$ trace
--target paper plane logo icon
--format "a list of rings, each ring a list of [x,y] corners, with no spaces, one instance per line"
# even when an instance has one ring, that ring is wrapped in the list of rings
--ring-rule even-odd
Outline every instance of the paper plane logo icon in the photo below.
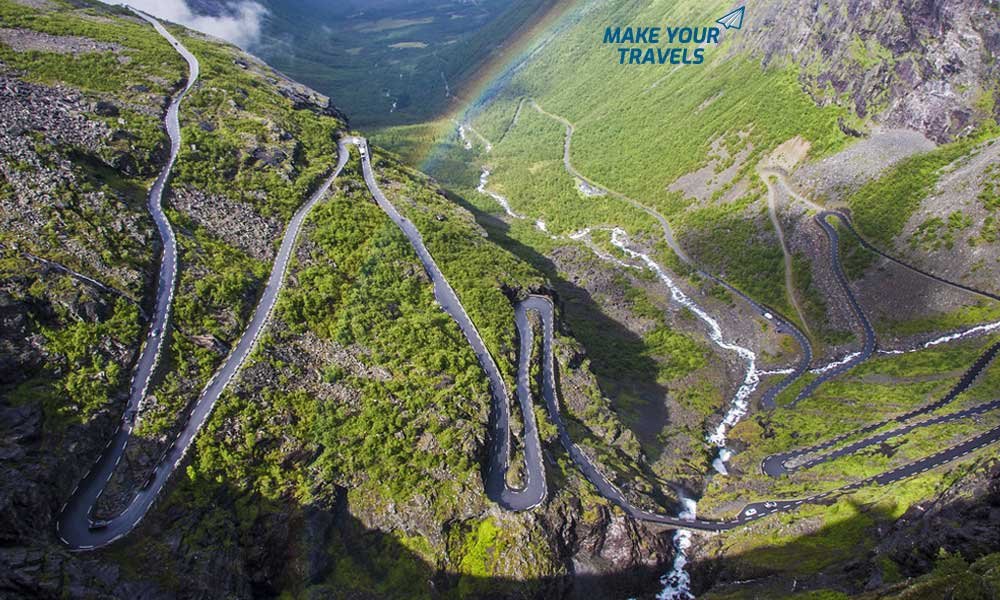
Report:
[[[727,29],[741,29],[745,12],[745,6],[742,6],[728,13],[715,22],[723,26]]]

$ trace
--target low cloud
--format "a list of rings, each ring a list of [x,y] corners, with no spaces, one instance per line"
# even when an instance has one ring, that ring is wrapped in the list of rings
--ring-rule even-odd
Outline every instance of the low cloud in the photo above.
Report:
[[[262,20],[267,11],[261,4],[251,1],[243,1],[224,4],[218,16],[195,14],[184,0],[127,0],[130,5],[155,16],[184,25],[190,28],[231,42],[243,48],[247,48],[259,40]]]

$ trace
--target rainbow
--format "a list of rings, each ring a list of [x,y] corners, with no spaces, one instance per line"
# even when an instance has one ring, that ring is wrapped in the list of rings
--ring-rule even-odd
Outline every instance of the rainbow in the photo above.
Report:
[[[410,162],[416,165],[419,170],[426,172],[432,171],[448,138],[453,136],[456,122],[464,123],[496,97],[513,76],[518,72],[564,30],[581,18],[580,6],[587,3],[582,0],[557,0],[531,25],[523,27],[501,47],[499,52],[460,86],[447,111],[432,121],[404,127],[427,128],[429,141],[418,148],[409,156]]]

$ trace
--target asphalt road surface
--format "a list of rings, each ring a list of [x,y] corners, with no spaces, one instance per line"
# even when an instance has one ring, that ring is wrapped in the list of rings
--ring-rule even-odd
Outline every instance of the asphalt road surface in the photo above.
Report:
[[[790,472],[809,468],[817,465],[858,451],[864,448],[907,433],[915,429],[971,417],[1000,408],[1000,400],[989,401],[957,412],[938,416],[917,422],[907,423],[913,419],[934,411],[950,403],[959,395],[968,389],[996,357],[1000,351],[1000,341],[989,347],[962,376],[959,381],[942,398],[906,413],[870,424],[858,429],[805,448],[769,456],[762,461],[761,468],[764,473],[773,477],[777,477]],[[792,466],[787,464],[793,460],[825,450],[834,446],[847,438],[876,431],[894,423],[903,426],[858,440],[832,451],[822,454]]]
[[[131,531],[143,518],[192,443],[198,431],[207,419],[217,399],[247,358],[266,322],[281,288],[285,272],[300,229],[309,211],[322,199],[348,159],[348,152],[342,142],[336,167],[332,173],[295,214],[286,229],[266,286],[248,326],[235,347],[200,395],[177,438],[168,448],[130,504],[122,513],[108,521],[94,522],[89,514],[121,459],[133,427],[135,411],[143,395],[158,356],[168,318],[175,277],[176,253],[173,233],[160,207],[163,189],[181,142],[177,115],[180,101],[193,84],[198,74],[198,61],[152,17],[138,12],[187,59],[191,72],[187,86],[171,103],[166,116],[166,127],[171,139],[171,156],[149,194],[150,209],[159,228],[165,249],[157,295],[157,307],[150,336],[137,365],[125,418],[99,459],[73,493],[57,519],[57,534],[72,549],[87,550],[107,545]]]
[[[520,340],[519,373],[527,373],[534,333],[527,316],[531,312],[538,313],[542,326],[542,393],[548,414],[556,426],[560,441],[581,473],[594,485],[602,496],[614,503],[635,519],[676,528],[710,531],[722,531],[735,528],[777,512],[792,511],[805,504],[823,501],[837,494],[847,492],[866,485],[884,485],[898,481],[959,458],[979,448],[993,443],[1000,439],[1000,428],[991,431],[943,450],[938,453],[871,478],[804,498],[792,499],[778,499],[749,503],[732,519],[717,521],[702,519],[684,519],[635,506],[618,487],[609,481],[583,450],[572,441],[561,415],[555,377],[552,342],[554,335],[554,309],[551,300],[544,296],[533,295],[515,305],[515,318]],[[999,400],[963,411],[968,416],[1000,408]],[[942,422],[959,418],[948,416]],[[525,393],[530,395],[529,388],[525,387]],[[981,364],[980,371],[987,365]]]
[[[126,510],[109,521],[94,522],[89,515],[123,454],[134,423],[134,415],[156,365],[166,330],[176,275],[176,241],[161,207],[163,191],[181,144],[177,115],[179,104],[198,77],[198,61],[153,18],[137,11],[188,61],[190,73],[186,87],[171,102],[164,122],[171,140],[170,158],[149,192],[149,206],[164,246],[157,287],[156,307],[150,333],[137,362],[125,416],[117,433],[61,511],[57,524],[58,536],[73,549],[84,550],[105,546],[131,531],[144,517],[209,416],[216,400],[244,363],[266,323],[278,295],[297,236],[308,213],[324,196],[349,159],[348,144],[360,148],[363,178],[377,204],[408,238],[434,285],[435,298],[460,327],[489,379],[492,398],[492,441],[485,485],[488,496],[506,510],[528,510],[543,502],[547,494],[545,471],[529,383],[533,333],[527,314],[535,311],[542,321],[542,392],[549,416],[556,425],[560,441],[584,476],[596,486],[600,494],[637,519],[680,528],[715,531],[734,528],[776,512],[785,511],[866,485],[891,483],[956,459],[1000,439],[1000,427],[878,476],[804,498],[749,503],[732,519],[724,521],[679,518],[636,507],[571,439],[559,409],[553,354],[554,308],[549,298],[535,295],[515,304],[515,320],[521,340],[516,393],[524,422],[524,485],[520,489],[508,486],[506,476],[511,460],[510,410],[507,389],[497,366],[466,311],[426,247],[417,228],[392,205],[378,187],[366,139],[355,137],[340,140],[338,162],[332,174],[294,215],[285,232],[266,287],[244,334],[197,400],[182,429]],[[781,332],[794,336],[803,348],[804,357],[792,374],[764,394],[764,403],[773,407],[774,396],[805,372],[813,356],[808,339],[790,322],[713,275],[697,269],[700,274],[722,285],[744,300]],[[874,352],[874,332],[850,289],[839,262],[837,233],[824,218],[836,215],[853,231],[847,219],[838,213],[821,213],[816,219],[830,239],[834,271],[866,333],[863,358],[828,372],[832,378]],[[946,398],[952,398],[965,389],[997,354],[996,345],[976,363]],[[918,426],[972,416],[1000,407],[999,400],[906,427]],[[905,427],[869,438],[871,444],[908,431]],[[774,472],[784,472],[793,452],[772,463]],[[856,450],[857,443],[827,454],[827,460]],[[673,241],[668,222],[653,211],[663,226],[669,243]],[[825,442],[797,454],[825,449],[836,442]],[[567,122],[566,157],[568,170],[568,151],[572,125]],[[908,419],[933,409],[926,407],[907,415]],[[996,296],[957,284],[951,284],[990,297]],[[863,431],[878,429],[883,422]],[[916,269],[929,277],[950,283]],[[682,260],[688,258],[675,248]]]
[[[167,39],[188,63],[189,73],[185,87],[174,98],[168,108],[165,119],[165,126],[171,142],[169,158],[150,190],[147,199],[148,208],[157,227],[163,248],[158,275],[155,306],[149,332],[134,370],[124,419],[97,462],[77,487],[62,512],[57,523],[60,538],[72,547],[91,548],[106,542],[104,534],[120,531],[120,526],[108,526],[103,532],[91,531],[89,513],[120,460],[134,425],[134,418],[140,402],[144,396],[161,351],[169,318],[176,277],[177,252],[175,235],[162,209],[162,196],[166,183],[177,157],[181,143],[178,113],[179,104],[198,78],[199,64],[196,58],[173,37],[155,18],[135,10],[140,17],[150,22],[163,37]]]
[[[777,311],[756,301],[724,280],[704,270],[691,259],[676,240],[670,223],[661,213],[621,193],[605,188],[576,170],[571,161],[571,144],[575,129],[573,123],[563,117],[546,111],[532,99],[531,103],[538,112],[563,124],[565,128],[563,155],[564,168],[570,175],[648,214],[660,224],[664,240],[678,258],[701,276],[723,287],[747,303],[759,315],[771,323],[778,332],[793,337],[801,348],[801,357],[799,361],[788,375],[764,392],[761,398],[761,405],[766,409],[775,408],[775,397],[806,373],[813,358],[813,350],[808,337],[791,322]],[[518,106],[519,113],[524,100]]]
[[[863,332],[863,345],[861,351],[850,360],[844,362],[824,372],[802,389],[795,399],[789,404],[789,408],[793,407],[799,402],[808,397],[825,382],[850,370],[867,360],[874,354],[876,347],[876,337],[874,329],[861,307],[848,282],[839,257],[839,236],[835,228],[826,221],[827,216],[839,216],[839,213],[824,211],[814,217],[815,222],[822,228],[828,239],[831,265],[838,283],[845,294],[852,312],[861,325]]]
[[[506,477],[511,461],[510,409],[507,389],[496,363],[458,298],[423,242],[422,236],[412,222],[400,214],[381,192],[372,169],[367,142],[364,138],[350,138],[350,142],[358,146],[362,152],[362,169],[365,182],[378,205],[401,230],[410,242],[433,283],[435,297],[444,310],[456,321],[476,355],[488,378],[492,397],[492,446],[486,479],[486,493],[490,499],[508,510],[527,510],[540,504],[547,496],[547,487],[539,437],[530,398],[527,391],[527,371],[519,372],[518,394],[524,426],[524,485],[520,488],[509,487]]]
[[[988,298],[993,300],[1000,301],[1000,295],[985,291],[935,275],[889,254],[881,250],[866,240],[856,229],[848,216],[838,211],[827,211],[823,214],[834,217],[841,221],[845,228],[849,231],[858,239],[860,244],[868,250],[888,260],[940,283],[966,291],[970,293]]]
[[[552,306],[548,298],[533,296],[514,307],[521,344],[519,373],[526,372],[526,364],[530,361],[531,333],[526,314],[530,309],[538,312],[543,322],[543,393],[550,417],[556,425],[561,442],[579,469],[604,497],[615,503],[634,518],[680,528],[716,531],[734,528],[776,512],[793,510],[806,503],[817,502],[864,485],[892,483],[963,456],[978,448],[994,443],[999,436],[988,432],[918,461],[866,480],[804,498],[763,501],[747,504],[735,518],[725,521],[687,520],[642,509],[633,505],[570,438],[559,413],[551,358]],[[812,347],[807,337],[793,324],[777,312],[759,303],[718,277],[701,269],[686,255],[676,242],[669,222],[656,211],[629,198],[601,187],[575,170],[570,161],[570,147],[573,131],[573,124],[562,117],[548,113],[532,101],[538,111],[564,124],[566,128],[563,161],[568,173],[641,209],[657,219],[663,230],[665,240],[677,255],[700,275],[717,283],[745,301],[762,317],[772,322],[778,331],[792,336],[800,345],[804,355],[792,372],[763,394],[761,403],[764,408],[775,408],[775,397],[806,372],[812,360]],[[830,260],[839,284],[845,292],[852,310],[865,332],[862,350],[857,357],[823,373],[800,393],[793,404],[808,396],[825,381],[842,374],[867,359],[874,353],[876,345],[874,330],[849,286],[839,259],[839,237],[836,231],[825,219],[830,216],[841,219],[853,234],[857,235],[846,216],[838,212],[825,211],[816,216],[816,221],[830,240]],[[858,236],[863,245],[887,258],[939,281],[989,297],[995,296],[929,274],[880,252]],[[948,415],[934,421],[944,422],[983,413],[993,409],[993,402],[968,409],[957,415]],[[978,369],[974,366],[963,380],[969,384],[988,362],[983,360]],[[879,429],[883,424],[874,424],[870,430]],[[837,451],[838,456],[851,450]],[[958,395],[961,389],[948,396]],[[779,463],[784,469],[784,460]]]

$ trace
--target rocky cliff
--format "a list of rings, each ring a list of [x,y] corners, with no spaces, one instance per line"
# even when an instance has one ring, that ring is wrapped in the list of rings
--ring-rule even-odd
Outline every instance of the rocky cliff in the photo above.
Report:
[[[838,0],[829,2],[769,2],[748,7],[747,25],[735,46],[761,56],[764,63],[790,64],[801,68],[801,82],[819,104],[837,103],[850,108],[861,118],[888,127],[899,127],[917,130],[940,143],[970,132],[987,118],[1000,118],[1000,107],[995,100],[1000,79],[1000,32],[996,25],[1000,9],[992,0]],[[863,132],[854,130],[845,122],[845,132]]]

